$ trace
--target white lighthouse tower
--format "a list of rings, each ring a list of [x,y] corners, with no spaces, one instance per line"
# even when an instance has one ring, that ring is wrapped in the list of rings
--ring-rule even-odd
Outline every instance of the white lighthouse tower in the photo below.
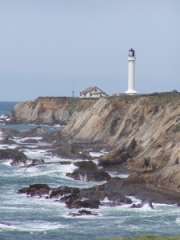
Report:
[[[124,93],[127,94],[131,94],[129,95],[138,94],[135,90],[134,88],[134,84],[135,70],[135,59],[136,61],[135,55],[135,51],[131,48],[129,51],[127,61],[128,59],[128,90]]]

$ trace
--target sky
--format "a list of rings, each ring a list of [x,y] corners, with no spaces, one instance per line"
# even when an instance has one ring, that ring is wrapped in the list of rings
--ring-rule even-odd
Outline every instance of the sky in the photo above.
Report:
[[[32,100],[40,96],[72,96],[73,89],[77,97],[79,93],[89,86],[97,86],[108,94],[121,93],[126,92],[128,85],[128,68],[127,55],[130,48],[134,49],[136,54],[135,71],[135,90],[139,93],[163,92],[175,90],[180,91],[180,0],[175,0],[0,0],[0,101],[23,101]]]

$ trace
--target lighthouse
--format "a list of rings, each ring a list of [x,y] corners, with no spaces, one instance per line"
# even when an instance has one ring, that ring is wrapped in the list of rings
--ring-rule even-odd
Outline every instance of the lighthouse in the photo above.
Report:
[[[138,94],[135,90],[134,87],[135,69],[135,59],[136,61],[135,55],[135,51],[131,48],[129,51],[127,61],[128,59],[128,90],[124,93],[127,94],[131,94],[129,95]]]

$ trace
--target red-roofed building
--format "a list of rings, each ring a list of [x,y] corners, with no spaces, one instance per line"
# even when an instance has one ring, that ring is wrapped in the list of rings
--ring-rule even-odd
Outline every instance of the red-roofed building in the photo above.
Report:
[[[92,87],[88,87],[88,88],[81,92],[80,93],[80,98],[97,98],[106,97],[109,95],[107,94],[100,89],[100,88],[94,86]]]

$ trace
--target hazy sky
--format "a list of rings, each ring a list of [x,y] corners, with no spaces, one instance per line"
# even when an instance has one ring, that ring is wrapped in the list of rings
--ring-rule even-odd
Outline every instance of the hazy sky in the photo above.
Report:
[[[79,92],[90,86],[97,86],[109,94],[126,92],[127,88],[127,54],[130,47],[134,48],[136,53],[135,88],[139,93],[144,93],[180,90],[180,0],[0,0],[0,101],[19,101],[32,100],[40,96],[71,96],[74,84],[75,96],[79,96]]]

